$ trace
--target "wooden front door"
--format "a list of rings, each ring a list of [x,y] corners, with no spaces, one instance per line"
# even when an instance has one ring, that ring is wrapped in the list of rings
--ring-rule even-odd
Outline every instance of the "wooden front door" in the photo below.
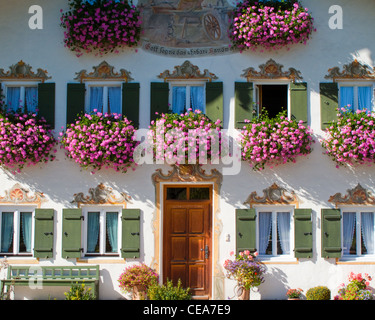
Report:
[[[167,279],[172,280],[174,284],[180,279],[184,288],[190,287],[194,299],[209,299],[211,295],[211,188],[207,186],[208,192],[201,187],[199,187],[197,192],[194,187],[180,187],[176,188],[170,187],[166,187],[165,192],[163,234],[163,282],[165,283]],[[171,189],[185,189],[186,193],[183,195],[168,197]],[[197,197],[201,190],[204,194]]]

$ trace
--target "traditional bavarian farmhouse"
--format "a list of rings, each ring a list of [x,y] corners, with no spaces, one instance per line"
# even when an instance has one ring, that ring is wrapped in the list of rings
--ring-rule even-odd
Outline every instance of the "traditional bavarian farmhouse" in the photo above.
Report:
[[[1,275],[3,295],[11,289],[11,300],[62,298],[73,283],[86,281],[100,299],[113,300],[128,298],[119,285],[118,279],[127,266],[143,263],[157,271],[161,284],[168,279],[181,279],[184,287],[190,287],[194,299],[237,299],[237,282],[226,277],[225,261],[246,250],[256,253],[266,268],[263,283],[250,293],[250,299],[286,299],[287,289],[294,288],[308,289],[318,286],[328,286],[333,298],[350,273],[375,275],[375,197],[374,130],[357,116],[373,111],[375,82],[374,1],[300,0],[298,9],[305,14],[297,16],[295,7],[281,8],[278,15],[257,9],[252,1],[244,2],[253,12],[244,17],[237,12],[235,1],[193,0],[137,0],[133,9],[107,12],[107,6],[124,5],[124,1],[103,1],[34,0],[32,8],[28,0],[0,1],[0,81],[3,109],[20,110],[18,116],[1,119],[0,159],[0,253],[3,264]],[[202,129],[194,132],[198,138],[210,129],[221,133],[221,155],[214,161],[179,164],[167,163],[168,151],[157,144],[159,137],[166,143],[170,126],[182,127],[180,114],[191,110],[200,120],[184,118],[187,127]],[[53,130],[51,138],[35,118],[19,120],[26,111],[43,117]],[[156,132],[151,150],[164,150],[164,158],[147,157],[147,136]],[[124,116],[131,122],[116,126],[114,117],[104,118],[106,114]],[[23,278],[28,271],[43,282],[43,286],[31,285],[28,278]],[[158,132],[155,128],[162,114],[166,118],[164,131]],[[213,139],[204,150],[213,159]],[[239,25],[246,19],[253,21],[248,28]],[[353,126],[345,127],[344,121],[352,121]],[[178,151],[188,151],[178,144]]]

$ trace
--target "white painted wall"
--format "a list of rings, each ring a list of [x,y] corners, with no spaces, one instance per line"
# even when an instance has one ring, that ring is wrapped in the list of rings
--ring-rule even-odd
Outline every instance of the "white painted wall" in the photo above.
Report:
[[[293,67],[300,71],[310,90],[310,124],[316,135],[316,142],[312,154],[293,163],[254,173],[246,163],[242,163],[241,173],[234,176],[225,176],[221,190],[220,217],[223,223],[220,244],[220,263],[229,257],[229,252],[235,249],[235,209],[240,208],[251,192],[255,191],[259,194],[274,183],[296,192],[301,201],[300,208],[313,208],[314,254],[313,259],[303,259],[297,264],[268,264],[268,274],[258,293],[252,295],[252,299],[285,299],[286,289],[298,287],[306,290],[317,285],[327,285],[335,294],[340,283],[345,282],[349,271],[375,273],[375,264],[365,265],[336,265],[333,259],[327,260],[320,258],[320,208],[332,206],[327,199],[338,191],[343,193],[359,184],[375,193],[375,183],[374,167],[344,168],[336,169],[334,163],[325,155],[318,141],[322,134],[320,130],[320,109],[319,86],[330,68],[350,63],[354,57],[373,66],[374,62],[375,43],[373,38],[375,3],[371,0],[356,2],[345,0],[339,1],[344,11],[344,29],[332,31],[327,24],[330,17],[327,9],[338,2],[333,0],[303,0],[303,4],[309,9],[315,19],[316,32],[306,46],[300,45],[276,52],[250,52],[211,57],[188,58],[202,70],[207,69],[217,75],[220,81],[224,81],[224,126],[232,129],[234,118],[234,82],[244,80],[240,76],[245,68],[252,67],[256,68],[271,58],[284,65],[284,70]],[[66,110],[66,83],[72,82],[76,72],[85,69],[89,72],[103,60],[114,66],[117,71],[123,68],[129,71],[136,82],[141,83],[140,101],[141,127],[147,127],[149,122],[150,82],[158,80],[157,75],[166,70],[173,70],[174,66],[182,64],[187,59],[164,57],[150,54],[141,50],[130,49],[118,55],[106,55],[102,59],[89,54],[78,58],[63,46],[63,30],[59,27],[60,9],[67,9],[67,0],[36,0],[31,3],[43,7],[44,30],[29,30],[28,25],[30,0],[17,0],[16,7],[12,1],[0,0],[0,67],[5,69],[21,60],[31,65],[35,71],[39,68],[46,69],[56,84],[56,132],[65,126]],[[45,265],[54,264],[58,265],[74,263],[61,258],[61,236],[62,208],[73,207],[70,203],[75,193],[82,192],[87,193],[88,189],[104,182],[115,190],[127,192],[134,200],[128,207],[142,208],[142,240],[141,261],[150,264],[154,256],[153,237],[151,222],[155,208],[155,191],[151,181],[151,176],[159,166],[145,165],[132,172],[121,174],[106,170],[94,174],[80,169],[76,164],[65,158],[63,151],[59,149],[56,161],[39,167],[27,168],[15,175],[0,170],[0,194],[18,182],[33,191],[42,191],[49,201],[43,206],[57,211],[55,235],[56,250],[54,259],[40,262]],[[122,297],[116,280],[125,266],[121,264],[101,264],[100,296],[104,299],[117,299]],[[16,287],[16,299],[39,299],[42,293]],[[232,297],[234,281],[225,280],[225,298]],[[49,298],[55,298],[59,294],[52,292]],[[228,233],[231,237],[228,243],[225,238]]]

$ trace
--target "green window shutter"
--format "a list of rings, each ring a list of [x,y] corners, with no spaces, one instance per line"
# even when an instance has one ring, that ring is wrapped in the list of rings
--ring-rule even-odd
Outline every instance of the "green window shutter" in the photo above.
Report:
[[[291,83],[290,86],[291,115],[291,119],[299,121],[302,120],[305,126],[308,122],[308,112],[307,83]]]
[[[341,242],[341,213],[339,209],[321,209],[321,219],[322,223],[321,232],[322,254],[322,258],[340,258],[342,253]]]
[[[124,258],[140,258],[140,209],[122,209],[122,243],[121,256]]]
[[[63,209],[63,223],[62,246],[62,257],[66,259],[71,258],[81,258],[81,253],[83,249],[81,245],[82,241],[81,236],[81,226],[83,218],[82,213],[82,209]]]
[[[223,122],[223,83],[221,82],[207,82],[206,85],[206,110],[205,114],[206,114],[208,118],[215,122],[218,118],[219,119]]]
[[[38,86],[38,115],[39,117],[43,117],[46,121],[51,127],[52,129],[54,128],[55,116],[55,83],[39,83]]]
[[[122,88],[122,111],[123,115],[127,117],[128,120],[132,121],[134,126],[138,128],[139,124],[139,100],[140,84],[138,83],[123,83]]]
[[[337,83],[320,83],[321,113],[321,128],[322,130],[326,129],[331,122],[337,120],[338,96],[339,91]]]
[[[34,251],[34,257],[39,258],[53,258],[54,233],[54,209],[35,209],[35,228]]]
[[[251,120],[253,116],[253,83],[249,82],[235,82],[235,128],[240,129],[245,125],[244,120]]]
[[[169,113],[169,83],[155,82],[151,84],[151,120],[156,120],[159,116],[154,113],[158,112],[158,114],[165,113]]]
[[[67,124],[73,123],[77,119],[77,115],[81,114],[85,109],[85,84],[81,83],[71,83],[67,84],[67,111],[66,118]]]
[[[255,209],[251,208],[252,209],[236,209],[236,254],[245,250],[248,250],[252,252],[258,251],[256,249],[256,213]]]
[[[295,237],[295,258],[312,258],[313,252],[313,248],[312,225],[312,209],[295,209],[294,212]]]

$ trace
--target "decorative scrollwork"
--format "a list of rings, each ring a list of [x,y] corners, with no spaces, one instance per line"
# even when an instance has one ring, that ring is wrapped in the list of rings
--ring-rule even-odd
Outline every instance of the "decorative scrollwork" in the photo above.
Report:
[[[343,196],[341,193],[337,193],[334,195],[330,197],[328,201],[334,203],[336,206],[341,205],[375,205],[375,198],[370,191],[365,189],[359,184],[355,187],[355,188],[347,190],[347,194]]]
[[[32,71],[32,67],[28,64],[27,64],[22,60],[17,63],[9,67],[9,71],[5,72],[4,69],[0,69],[0,79],[9,80],[38,80],[43,82],[46,80],[52,78],[48,76],[47,75],[47,71],[40,68],[37,69],[37,73],[36,74]]]
[[[375,78],[375,68],[371,71],[369,67],[363,64],[362,64],[356,60],[355,60],[351,63],[347,64],[343,66],[343,70],[341,72],[339,67],[334,67],[329,69],[328,74],[324,77],[327,79],[333,79],[333,81],[343,79],[341,80],[358,79],[365,79],[374,80]]]
[[[13,187],[5,191],[5,196],[1,197],[0,198],[0,203],[3,204],[24,204],[37,205],[39,208],[41,204],[42,203],[47,201],[43,193],[37,192],[36,191],[33,195],[29,195],[30,191],[23,187],[17,183],[13,186]]]

